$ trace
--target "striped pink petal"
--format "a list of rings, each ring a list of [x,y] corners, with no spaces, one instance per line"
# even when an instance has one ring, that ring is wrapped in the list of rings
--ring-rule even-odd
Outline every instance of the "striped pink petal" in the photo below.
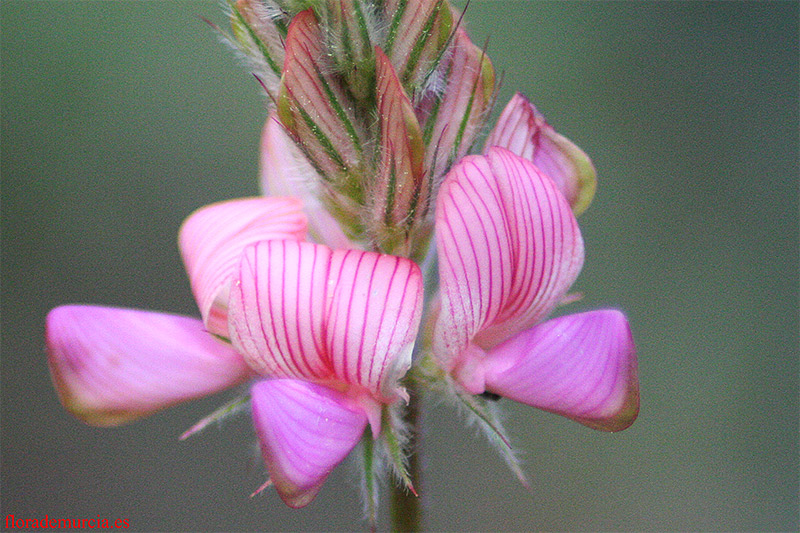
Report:
[[[553,182],[528,161],[502,148],[493,148],[484,156],[468,156],[451,170],[442,184],[437,203],[436,223],[441,293],[441,311],[436,327],[434,350],[453,366],[458,362],[453,359],[463,353],[470,344],[486,351],[546,317],[564,295],[577,276],[583,263],[583,243],[577,223],[568,204]]]
[[[304,507],[314,499],[328,475],[348,454],[361,439],[367,423],[367,417],[360,407],[344,394],[323,386],[300,380],[286,379],[276,379],[257,382],[251,390],[253,420],[260,443],[263,457],[269,471],[271,480],[283,501],[292,508]]]
[[[585,210],[592,201],[596,187],[596,172],[590,159],[582,150],[569,140],[555,131],[546,121],[544,117],[523,94],[517,92],[507,105],[485,143],[486,151],[493,146],[506,148],[518,155],[533,162],[538,168],[555,181],[561,191],[567,198],[575,213],[579,214]]]
[[[296,198],[262,198],[258,197],[221,202],[201,208],[187,218],[180,230],[179,243],[194,295],[208,331],[226,337],[228,333],[227,320],[227,303],[231,277],[238,264],[240,254],[247,245],[261,240],[274,239],[303,240],[306,232],[306,219],[302,212],[302,203]]]
[[[46,333],[50,371],[62,402],[73,415],[90,424],[108,426],[122,424],[180,402],[201,397],[241,383],[252,375],[242,357],[231,347],[206,332],[201,321],[193,318],[138,310],[75,305],[54,308],[47,317]]]
[[[404,393],[396,384],[411,365],[411,354],[420,318],[422,303],[422,278],[416,263],[404,258],[354,250],[332,250],[326,246],[292,241],[264,241],[247,248],[242,258],[230,304],[230,331],[232,341],[253,368],[263,375],[304,379],[348,390],[353,395],[366,395],[374,401],[389,403]]]
[[[532,406],[563,415],[593,428],[608,431],[619,431],[631,425],[637,416],[639,408],[639,393],[635,347],[628,323],[624,315],[616,310],[600,310],[553,319],[521,333],[491,350],[483,363],[486,390]]]
[[[281,196],[302,198],[304,212],[307,216],[309,237],[320,243],[326,244],[333,248],[353,248],[353,244],[344,233],[338,223],[325,208],[320,199],[322,193],[323,179],[286,132],[273,112],[267,120],[262,134],[261,155],[261,183],[264,194],[268,196]]]

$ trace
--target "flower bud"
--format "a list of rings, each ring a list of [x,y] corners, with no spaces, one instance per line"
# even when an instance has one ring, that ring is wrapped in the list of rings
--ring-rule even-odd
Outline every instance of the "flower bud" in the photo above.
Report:
[[[372,232],[381,249],[388,252],[395,251],[402,242],[409,240],[412,228],[427,210],[430,189],[424,173],[424,146],[420,127],[409,99],[389,59],[380,48],[376,48],[376,62],[377,78],[376,97],[380,129],[380,161],[377,180],[370,185],[371,217]]]
[[[375,71],[374,41],[378,23],[369,4],[358,0],[328,0],[324,5],[321,18],[330,55],[336,68],[340,72],[353,96],[360,101],[369,101],[374,95]]]
[[[247,58],[256,74],[264,82],[265,89],[273,100],[276,98],[284,56],[283,40],[285,36],[287,21],[278,9],[269,10],[266,5],[257,0],[239,0],[231,4],[231,24],[235,43]]]
[[[532,162],[543,172],[553,180],[569,202],[576,215],[585,211],[594,197],[596,186],[596,172],[590,159],[580,148],[565,137],[557,133],[554,129],[524,95],[517,93],[505,108],[485,143],[485,151],[494,146],[503,147]]]
[[[363,129],[355,117],[354,105],[340,79],[332,73],[324,45],[320,28],[313,11],[307,10],[295,16],[290,25],[286,40],[286,55],[276,110],[282,123],[320,175],[338,191],[361,205],[363,197],[362,178],[364,171]]]
[[[418,115],[424,115],[424,141],[427,147],[426,160],[426,167],[433,175],[434,182],[439,182],[438,178],[446,173],[453,163],[467,154],[484,124],[494,99],[495,87],[495,73],[491,62],[483,50],[474,45],[464,30],[457,30],[454,42],[453,52],[443,77],[444,90],[421,104]]]
[[[403,0],[387,0],[384,4],[384,15],[389,27],[383,49],[390,59],[401,81],[409,94],[414,95],[428,82],[431,74],[438,66],[445,50],[452,36],[453,26],[453,19],[449,3],[445,0],[421,0],[414,2]]]

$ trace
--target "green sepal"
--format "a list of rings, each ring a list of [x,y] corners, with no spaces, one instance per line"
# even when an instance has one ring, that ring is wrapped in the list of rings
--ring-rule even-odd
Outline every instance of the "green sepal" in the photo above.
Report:
[[[317,14],[325,31],[329,54],[336,69],[341,75],[349,92],[361,107],[365,109],[372,107],[374,97],[373,90],[375,83],[375,58],[372,34],[378,30],[373,28],[376,24],[360,0],[327,0],[325,9],[321,9]]]
[[[487,399],[461,391],[456,391],[455,396],[467,409],[468,414],[478,425],[483,431],[490,443],[498,452],[518,480],[526,488],[530,490],[530,486],[520,464],[498,415],[496,401]]]
[[[246,39],[251,40],[256,46],[269,67],[278,78],[281,74],[281,66],[271,54],[267,45],[258,34],[255,29],[247,20],[244,14],[236,3],[231,2],[231,7],[234,18],[232,25],[235,38],[246,46]]]
[[[361,440],[363,465],[362,463],[363,472],[362,478],[365,503],[365,515],[371,526],[371,530],[375,531],[377,524],[378,500],[378,476],[376,466],[376,460],[373,436],[370,428],[367,426]]]
[[[408,464],[407,456],[408,450],[405,449],[404,443],[407,439],[403,435],[403,428],[398,427],[398,423],[386,407],[382,414],[382,432],[383,442],[395,474],[407,490],[416,496],[418,496],[408,471],[407,462]]]

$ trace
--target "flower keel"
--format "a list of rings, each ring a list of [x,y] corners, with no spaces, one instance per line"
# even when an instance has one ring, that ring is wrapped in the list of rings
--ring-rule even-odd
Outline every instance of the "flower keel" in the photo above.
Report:
[[[492,131],[487,138],[485,145],[487,151],[494,146],[503,147],[532,162],[543,172],[554,180],[571,205],[577,216],[587,209],[594,196],[596,187],[596,172],[590,159],[581,149],[564,136],[557,133],[546,121],[543,115],[521,93],[517,93],[510,101],[502,113]]]

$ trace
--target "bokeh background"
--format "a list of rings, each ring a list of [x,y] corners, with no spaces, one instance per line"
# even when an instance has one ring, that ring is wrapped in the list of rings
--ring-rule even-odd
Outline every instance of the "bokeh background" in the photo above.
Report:
[[[509,424],[534,489],[523,491],[491,449],[446,406],[433,406],[426,415],[425,497],[431,509],[426,524],[432,530],[467,531],[510,530],[798,530],[798,2],[564,2],[472,0],[467,17],[468,29],[505,74],[501,105],[518,89],[526,93],[557,128],[591,154],[600,177],[597,199],[580,221],[587,246],[587,263],[575,288],[587,295],[573,310],[612,306],[627,310],[638,343],[642,396],[642,413],[633,428],[618,434],[597,433],[564,419],[507,402]],[[265,478],[247,415],[183,443],[176,436],[232,394],[176,407],[129,426],[109,430],[85,426],[63,411],[51,386],[44,356],[43,322],[49,308],[77,301],[196,314],[176,245],[177,226],[194,208],[215,201],[257,193],[257,148],[265,111],[261,88],[199,17],[225,23],[216,1],[2,1],[2,517],[126,518],[134,530],[364,530],[352,464],[337,468],[314,503],[299,512],[287,509],[273,492],[247,498]]]

